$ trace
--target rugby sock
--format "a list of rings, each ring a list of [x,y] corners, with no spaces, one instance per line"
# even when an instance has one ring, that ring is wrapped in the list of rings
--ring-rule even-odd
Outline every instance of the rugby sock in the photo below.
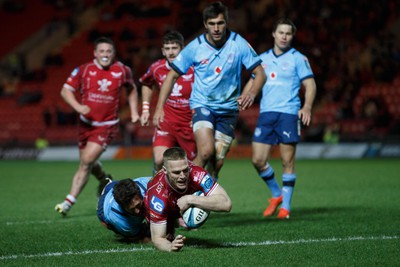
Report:
[[[273,198],[279,197],[282,193],[280,187],[275,178],[275,175],[274,170],[271,165],[266,170],[259,173],[259,175],[264,181],[268,186],[271,191],[272,195]]]
[[[283,175],[282,173],[282,179],[283,185],[282,190],[283,198],[282,205],[281,207],[289,211],[290,211],[290,205],[294,189],[294,187],[296,179],[296,174],[288,174],[284,173]]]
[[[77,202],[75,201],[77,201],[75,197],[69,194],[68,194],[65,199],[63,203],[63,205],[69,206],[67,207],[69,208]]]

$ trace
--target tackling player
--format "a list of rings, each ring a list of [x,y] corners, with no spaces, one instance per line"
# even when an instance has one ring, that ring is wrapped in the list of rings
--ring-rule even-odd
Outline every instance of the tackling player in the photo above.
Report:
[[[189,68],[189,71],[184,75],[178,78],[175,83],[171,93],[168,97],[164,109],[165,116],[163,121],[155,130],[152,144],[155,167],[155,171],[161,170],[163,159],[163,154],[166,149],[175,146],[180,146],[186,151],[189,160],[193,160],[196,155],[196,145],[194,137],[191,119],[192,119],[192,112],[189,105],[189,99],[192,89],[194,78],[193,68]],[[161,88],[168,73],[171,69],[170,65],[182,49],[184,45],[184,38],[179,32],[173,31],[165,34],[163,39],[162,53],[166,58],[158,60],[151,65],[148,70],[139,80],[142,85],[142,113],[140,118],[142,126],[149,126],[150,110],[150,104],[155,87]]]
[[[274,47],[260,55],[263,61],[264,70],[267,76],[267,81],[262,90],[262,98],[260,104],[260,113],[254,133],[252,146],[253,150],[252,161],[261,178],[265,181],[272,193],[269,206],[265,210],[263,215],[267,217],[273,215],[280,204],[282,205],[277,216],[278,219],[290,219],[290,204],[296,179],[295,166],[295,158],[296,146],[300,139],[300,124],[309,125],[311,121],[311,112],[316,93],[316,86],[313,73],[307,58],[297,50],[291,47],[291,43],[296,32],[296,27],[291,20],[284,18],[279,20],[274,24],[272,35],[274,39]],[[281,159],[283,168],[282,181],[282,191],[275,178],[274,169],[268,163],[272,148],[274,144],[279,144]],[[305,100],[302,109],[298,94],[302,84],[305,89]],[[251,86],[254,80],[250,79],[246,86]]]
[[[156,248],[163,251],[179,251],[183,248],[186,237],[181,235],[175,236],[175,224],[177,219],[181,217],[181,214],[191,206],[195,206],[205,210],[212,211],[229,212],[231,209],[231,201],[225,190],[210,176],[206,170],[201,167],[193,165],[187,158],[185,151],[179,147],[174,147],[166,150],[163,155],[163,167],[148,184],[148,188],[144,198],[147,215],[147,220],[150,224],[151,236],[152,241]],[[193,193],[201,190],[205,196],[194,196]]]
[[[255,96],[259,93],[265,81],[265,74],[261,66],[261,60],[246,40],[237,33],[227,29],[228,17],[228,9],[220,2],[215,2],[207,6],[203,12],[203,21],[206,32],[189,43],[171,64],[172,69],[168,74],[161,88],[153,122],[159,128],[164,120],[164,113],[163,108],[177,78],[187,72],[191,66],[194,66],[195,77],[190,100],[190,106],[194,113],[192,121],[197,148],[197,155],[194,161],[195,164],[203,167],[207,165],[212,176],[216,179],[232,143],[237,122],[239,110],[245,110],[253,104]],[[243,64],[247,70],[252,72],[255,76],[253,85],[242,92],[241,87],[241,72]]]
[[[150,242],[150,231],[148,225],[145,221],[145,212],[144,208],[143,197],[147,189],[147,184],[151,177],[140,177],[142,178],[130,179],[126,179],[118,181],[109,181],[98,200],[97,216],[102,224],[108,229],[123,237],[133,241]]]
[[[124,87],[127,91],[131,114],[131,121],[135,124],[139,119],[137,107],[138,96],[136,87],[133,81],[131,68],[118,61],[114,61],[115,57],[115,46],[111,39],[102,37],[96,40],[93,54],[94,60],[78,67],[72,71],[61,91],[61,96],[76,112],[80,114],[79,129],[79,151],[80,161],[78,169],[74,175],[70,191],[63,202],[55,206],[55,210],[65,216],[74,203],[88,181],[90,174],[94,175],[100,183],[99,188],[100,193],[107,181],[107,176],[98,160],[102,154],[118,132],[118,128],[119,120],[118,115],[120,96]],[[80,102],[74,94],[80,94]]]

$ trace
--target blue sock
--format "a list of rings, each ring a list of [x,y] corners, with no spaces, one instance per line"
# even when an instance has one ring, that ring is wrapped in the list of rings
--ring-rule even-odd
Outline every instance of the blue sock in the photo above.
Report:
[[[289,211],[290,211],[290,205],[294,189],[294,187],[296,179],[296,174],[285,174],[285,172],[282,176],[282,180],[283,184],[282,190],[283,198],[282,205],[281,207]]]
[[[268,186],[271,191],[272,195],[273,198],[279,197],[282,193],[280,187],[275,178],[274,170],[270,165],[266,170],[260,173],[259,174],[259,175],[264,181]]]

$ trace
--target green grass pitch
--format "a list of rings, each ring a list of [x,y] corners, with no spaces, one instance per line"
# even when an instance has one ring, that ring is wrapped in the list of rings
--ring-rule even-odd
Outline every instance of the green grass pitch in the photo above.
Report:
[[[400,266],[400,161],[395,159],[333,160],[297,160],[297,180],[292,203],[292,212],[290,221],[279,221],[273,218],[267,219],[261,216],[271,195],[252,167],[249,159],[236,160],[228,158],[221,172],[219,181],[233,200],[232,213],[211,213],[207,222],[197,231],[189,231],[179,228],[176,232],[187,236],[186,247],[180,253],[168,253],[157,251],[150,245],[120,243],[113,233],[102,227],[96,216],[96,180],[92,177],[67,218],[61,218],[54,210],[55,204],[61,201],[68,192],[72,177],[79,163],[72,162],[0,161],[1,178],[0,209],[0,266],[220,266]],[[119,161],[103,161],[104,167],[118,179],[151,175],[152,162],[141,160],[123,160]],[[271,162],[279,181],[281,181],[281,164],[277,159]]]

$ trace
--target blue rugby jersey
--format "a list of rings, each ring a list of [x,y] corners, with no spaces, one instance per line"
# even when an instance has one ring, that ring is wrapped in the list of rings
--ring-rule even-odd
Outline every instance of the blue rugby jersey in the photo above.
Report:
[[[307,57],[302,54],[295,49],[292,48],[277,57],[272,49],[268,50],[260,55],[267,80],[262,89],[262,98],[260,104],[260,112],[279,112],[297,115],[301,105],[299,95],[299,91],[303,80],[314,76]]]
[[[218,114],[222,114],[238,110],[237,98],[241,95],[241,76],[242,66],[251,71],[261,63],[261,59],[248,42],[237,33],[228,31],[227,33],[228,37],[224,45],[220,48],[216,48],[207,41],[206,34],[202,34],[192,41],[184,48],[173,62],[172,67],[181,75],[187,72],[190,67],[194,65],[195,77],[190,100],[190,108],[206,107]]]

